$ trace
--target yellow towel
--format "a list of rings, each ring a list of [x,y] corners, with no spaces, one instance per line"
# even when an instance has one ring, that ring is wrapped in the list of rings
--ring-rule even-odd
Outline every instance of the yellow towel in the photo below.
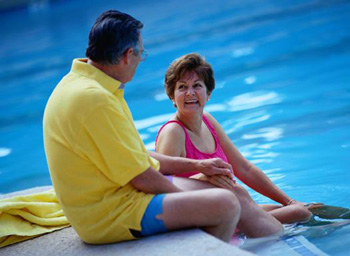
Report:
[[[0,248],[8,245],[32,238],[36,236],[40,235],[70,226],[69,222],[64,215],[62,210],[59,204],[55,192],[52,190],[29,195],[17,196],[0,200]]]

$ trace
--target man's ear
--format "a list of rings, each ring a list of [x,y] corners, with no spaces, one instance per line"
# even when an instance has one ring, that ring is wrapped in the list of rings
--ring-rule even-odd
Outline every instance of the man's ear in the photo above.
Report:
[[[134,50],[132,48],[128,48],[124,54],[122,58],[122,62],[126,65],[128,65],[130,63],[132,54],[133,54]]]

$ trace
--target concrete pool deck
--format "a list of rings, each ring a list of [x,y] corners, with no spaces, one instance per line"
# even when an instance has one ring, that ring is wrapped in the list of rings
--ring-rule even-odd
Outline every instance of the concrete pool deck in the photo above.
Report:
[[[4,247],[0,249],[0,255],[12,256],[23,255],[79,255],[126,255],[130,256],[137,255],[149,255],[156,256],[165,255],[169,256],[176,255],[207,256],[211,255],[250,256],[255,254],[240,249],[236,246],[227,244],[207,234],[199,229],[193,229],[174,232],[153,236],[137,240],[105,245],[90,245],[82,242],[75,232],[73,228],[69,227],[22,242]],[[53,187],[45,186],[47,187],[40,187],[8,194],[0,195],[0,199],[14,196],[42,192]]]

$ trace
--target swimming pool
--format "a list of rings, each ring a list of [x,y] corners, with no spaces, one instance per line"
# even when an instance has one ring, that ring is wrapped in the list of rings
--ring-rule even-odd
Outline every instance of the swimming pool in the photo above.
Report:
[[[175,111],[163,91],[162,82],[166,68],[173,59],[185,53],[198,52],[205,56],[214,68],[217,85],[207,109],[218,119],[232,140],[245,156],[267,173],[272,180],[292,197],[304,202],[317,201],[340,206],[349,207],[350,188],[349,184],[350,148],[350,34],[350,1],[261,1],[257,0],[237,1],[182,0],[172,1],[120,1],[108,2],[75,0],[44,2],[26,8],[0,13],[1,28],[0,57],[0,194],[8,192],[51,183],[44,155],[42,137],[42,116],[45,104],[55,85],[69,70],[72,58],[84,56],[88,31],[100,12],[112,8],[127,12],[140,19],[145,25],[143,32],[144,43],[149,52],[148,60],[140,65],[135,78],[126,88],[126,96],[141,136],[149,149],[153,148],[157,130]],[[349,242],[349,227],[334,231],[331,235],[309,239],[329,255],[344,255],[348,252],[344,243]],[[251,191],[254,199],[261,203],[268,203],[267,199]]]

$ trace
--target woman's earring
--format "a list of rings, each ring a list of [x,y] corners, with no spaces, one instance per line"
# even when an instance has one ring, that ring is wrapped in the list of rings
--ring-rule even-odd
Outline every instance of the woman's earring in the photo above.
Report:
[[[176,109],[177,107],[177,106],[175,102],[176,101],[173,101],[173,105]]]

